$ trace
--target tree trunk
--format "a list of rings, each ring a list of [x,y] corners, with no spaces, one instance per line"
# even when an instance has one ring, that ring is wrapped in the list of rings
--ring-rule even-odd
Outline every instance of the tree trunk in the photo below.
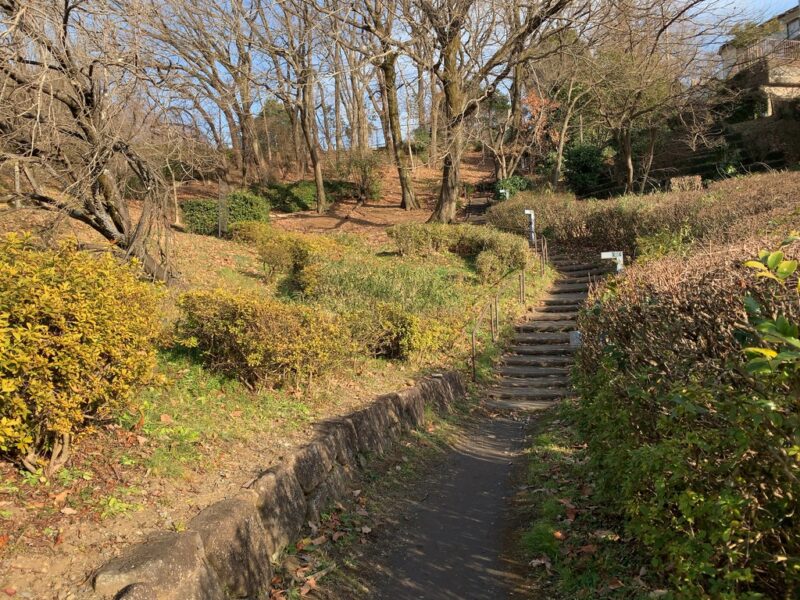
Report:
[[[625,170],[625,189],[626,193],[633,191],[634,177],[634,169],[632,147],[630,127],[626,127],[623,131],[621,137],[621,142],[623,157],[623,162]]]
[[[314,118],[314,95],[313,86],[310,81],[306,80],[304,85],[302,85],[302,98],[303,102],[301,110],[301,122],[303,134],[311,161],[314,174],[316,189],[317,211],[320,214],[324,213],[327,206],[322,169],[317,139],[316,138]]]
[[[448,147],[443,159],[442,181],[440,194],[430,221],[447,223],[454,222],[460,185],[460,168],[463,140],[463,121],[461,113],[463,109],[463,95],[461,75],[458,70],[458,59],[461,41],[459,35],[454,35],[445,46],[443,54],[443,86]]]
[[[439,151],[438,148],[438,126],[439,108],[441,96],[437,91],[435,75],[431,72],[430,84],[431,96],[430,123],[430,142],[428,152],[428,166],[434,169],[437,164]]]
[[[569,124],[570,123],[574,104],[571,103],[567,109],[559,136],[557,147],[556,160],[553,168],[552,179],[552,184],[555,189],[558,186],[562,172],[563,158]]]
[[[648,151],[647,159],[645,163],[642,176],[642,180],[640,188],[640,193],[642,194],[646,193],[646,189],[649,178],[649,174],[652,167],[657,138],[655,129],[651,128],[648,132],[649,136]]]
[[[420,208],[414,193],[408,167],[402,148],[402,137],[396,86],[396,68],[397,54],[384,47],[385,57],[381,65],[383,76],[383,85],[384,97],[387,108],[387,114],[390,130],[390,145],[400,180],[402,196],[401,207],[407,210]]]

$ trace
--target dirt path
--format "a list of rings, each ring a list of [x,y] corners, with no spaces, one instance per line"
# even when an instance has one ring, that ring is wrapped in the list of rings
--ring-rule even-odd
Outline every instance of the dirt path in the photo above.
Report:
[[[445,462],[437,472],[425,479],[408,494],[410,507],[402,517],[406,522],[395,535],[395,542],[384,547],[383,553],[371,557],[371,598],[390,600],[500,600],[521,597],[515,593],[523,579],[517,575],[511,562],[502,557],[516,553],[506,545],[514,526],[510,501],[516,490],[512,475],[522,456],[526,420],[570,393],[569,370],[574,350],[570,340],[578,310],[587,294],[589,281],[608,272],[608,267],[594,263],[579,263],[558,255],[553,261],[561,271],[561,277],[528,321],[517,326],[514,342],[497,370],[501,377],[498,385],[490,390],[484,404],[494,415],[476,420],[453,445]]]

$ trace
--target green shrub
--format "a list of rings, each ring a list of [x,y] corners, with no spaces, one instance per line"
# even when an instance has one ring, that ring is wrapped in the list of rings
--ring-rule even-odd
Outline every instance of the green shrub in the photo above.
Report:
[[[395,303],[378,302],[367,307],[350,311],[347,316],[352,336],[369,355],[382,358],[407,360],[417,353],[433,352],[439,350],[446,341],[447,326],[430,319],[426,319]]]
[[[517,175],[516,175],[503,179],[501,179],[496,182],[494,188],[496,200],[505,200],[514,197],[518,192],[528,190],[530,186],[530,182],[527,178]],[[507,196],[501,191],[503,190],[507,191]]]
[[[602,148],[593,145],[583,144],[574,144],[566,148],[564,154],[564,175],[570,190],[579,195],[587,194],[597,189],[600,184],[603,175],[604,161]]]
[[[88,419],[102,419],[125,407],[137,385],[147,379],[154,363],[154,341],[158,331],[157,304],[159,294],[154,286],[140,280],[137,265],[121,263],[110,254],[92,255],[65,244],[56,249],[41,250],[34,247],[28,238],[9,235],[0,239],[0,432],[0,454],[35,468],[44,456],[50,455],[50,470],[60,465],[68,456],[70,440],[81,431]]]
[[[296,182],[286,183],[274,183],[258,186],[255,190],[269,199],[271,206],[278,211],[288,213],[311,210],[316,207],[316,183],[312,180],[301,180]],[[324,180],[324,188],[329,201],[335,202],[357,197],[356,185],[347,181],[335,180]]]
[[[779,368],[791,344],[782,349],[779,340],[792,338],[800,319],[795,262],[767,252],[758,272],[767,272],[769,261],[786,281],[777,284],[742,267],[742,261],[758,252],[756,246],[719,248],[687,258],[673,256],[628,268],[624,277],[598,290],[580,321],[584,343],[578,355],[575,376],[580,395],[580,426],[597,478],[598,502],[625,516],[629,533],[641,542],[653,558],[653,570],[668,575],[677,598],[790,598],[800,593],[800,521],[794,517],[800,489],[798,371]],[[754,368],[743,352],[744,346],[776,366],[777,370]],[[800,245],[796,240],[783,250],[787,256],[798,256]],[[753,313],[771,316],[753,320]]]
[[[260,222],[269,222],[270,203],[266,198],[244,190],[239,190],[227,195],[227,222],[229,227],[236,223],[245,221]],[[219,201],[212,199],[192,199],[182,202],[181,207],[188,230],[193,233],[205,235],[217,235],[219,231],[218,219],[219,213]]]
[[[204,235],[218,235],[218,224],[219,204],[216,199],[196,199],[186,200],[181,203],[181,207],[186,225],[187,230],[193,233]]]
[[[485,258],[480,262],[485,267],[477,270],[482,277],[490,277],[499,272],[503,275],[509,272],[525,268],[530,257],[527,241],[521,238],[490,227],[466,225],[420,224],[404,224],[391,227],[387,234],[395,241],[401,254],[408,255],[424,256],[447,250],[460,256],[477,260],[482,252],[488,251],[494,256]],[[493,267],[489,270],[489,262],[493,262]]]
[[[309,378],[330,370],[350,354],[351,346],[345,328],[330,313],[300,305],[267,300],[259,297],[220,291],[204,291],[190,292],[181,296],[178,303],[181,315],[176,327],[179,339],[184,346],[197,349],[210,366],[254,386],[277,385]]]

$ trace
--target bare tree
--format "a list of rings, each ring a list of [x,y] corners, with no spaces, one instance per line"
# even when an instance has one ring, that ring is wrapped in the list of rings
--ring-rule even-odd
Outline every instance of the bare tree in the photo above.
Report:
[[[164,122],[160,105],[145,95],[149,82],[140,62],[146,53],[136,32],[126,27],[125,19],[108,1],[68,0],[58,3],[47,0],[0,0],[3,42],[0,48],[0,149],[2,160],[18,162],[27,184],[18,190],[24,199],[40,207],[63,212],[93,228],[127,254],[140,258],[148,272],[164,280],[170,277],[169,251],[170,189],[161,174],[160,164],[140,152],[148,126]],[[122,192],[125,179],[137,177],[142,190],[143,201],[138,219],[133,218]]]

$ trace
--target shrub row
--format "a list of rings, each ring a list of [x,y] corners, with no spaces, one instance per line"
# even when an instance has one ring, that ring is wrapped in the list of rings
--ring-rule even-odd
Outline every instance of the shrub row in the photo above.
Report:
[[[0,454],[22,461],[31,469],[42,465],[42,458],[50,454],[52,468],[67,458],[71,438],[81,431],[87,419],[107,418],[113,411],[125,406],[135,388],[149,376],[154,363],[154,342],[158,329],[157,303],[159,294],[153,285],[142,281],[136,264],[121,263],[108,253],[95,256],[78,250],[70,243],[54,249],[35,248],[28,237],[9,235],[0,240],[0,417]]]
[[[226,201],[228,226],[243,221],[269,222],[270,202],[264,197],[245,190],[239,190],[228,195]],[[190,232],[205,235],[217,235],[219,231],[219,202],[214,199],[201,198],[184,201],[181,205],[187,228]]]
[[[297,304],[287,303],[247,294],[236,294],[219,290],[190,292],[181,296],[178,303],[182,315],[176,326],[179,340],[185,347],[197,349],[210,366],[257,387],[294,383],[327,371],[349,355],[345,332],[342,323],[329,313]]]
[[[524,269],[530,258],[530,252],[526,241],[516,236],[489,227],[469,225],[417,224],[404,224],[391,227],[387,233],[395,242],[402,255],[422,256],[448,251],[463,257],[474,259],[479,275],[486,281],[498,279],[509,272]]]
[[[497,200],[502,200],[509,199],[515,196],[518,192],[528,190],[531,186],[531,182],[525,177],[515,175],[503,179],[499,179],[494,185],[494,195]]]
[[[599,502],[624,515],[629,529],[654,558],[653,569],[670,577],[677,598],[790,598],[800,593],[800,522],[796,517],[797,500],[800,496],[799,371],[755,371],[746,365],[743,348],[781,339],[753,321],[755,311],[778,319],[778,328],[795,340],[800,319],[796,274],[785,285],[757,276],[741,262],[758,254],[759,245],[719,247],[686,259],[668,258],[629,268],[623,278],[596,291],[579,324],[585,342],[577,357],[576,383],[581,395],[580,424],[598,481]],[[778,257],[773,266],[790,274],[797,264]],[[784,249],[788,256],[799,256],[800,244],[796,242]],[[793,360],[790,351],[774,362]],[[775,358],[777,350],[759,351]]]
[[[272,183],[255,186],[253,192],[266,198],[276,211],[288,213],[311,210],[316,207],[316,183],[312,180],[301,180],[296,182],[286,183]],[[324,188],[329,201],[334,202],[356,197],[358,193],[355,184],[347,181],[325,179]]]
[[[795,217],[797,195],[800,191],[800,173],[775,173],[736,178],[714,183],[707,190],[672,192],[607,200],[577,200],[570,195],[522,192],[512,199],[490,208],[487,215],[488,222],[501,230],[524,233],[528,224],[524,209],[532,209],[536,212],[537,230],[553,240],[564,243],[576,243],[623,251],[631,255],[641,254],[643,249],[658,252],[666,247],[684,247],[694,242],[713,243],[734,242],[754,230],[769,229],[776,231]]]

